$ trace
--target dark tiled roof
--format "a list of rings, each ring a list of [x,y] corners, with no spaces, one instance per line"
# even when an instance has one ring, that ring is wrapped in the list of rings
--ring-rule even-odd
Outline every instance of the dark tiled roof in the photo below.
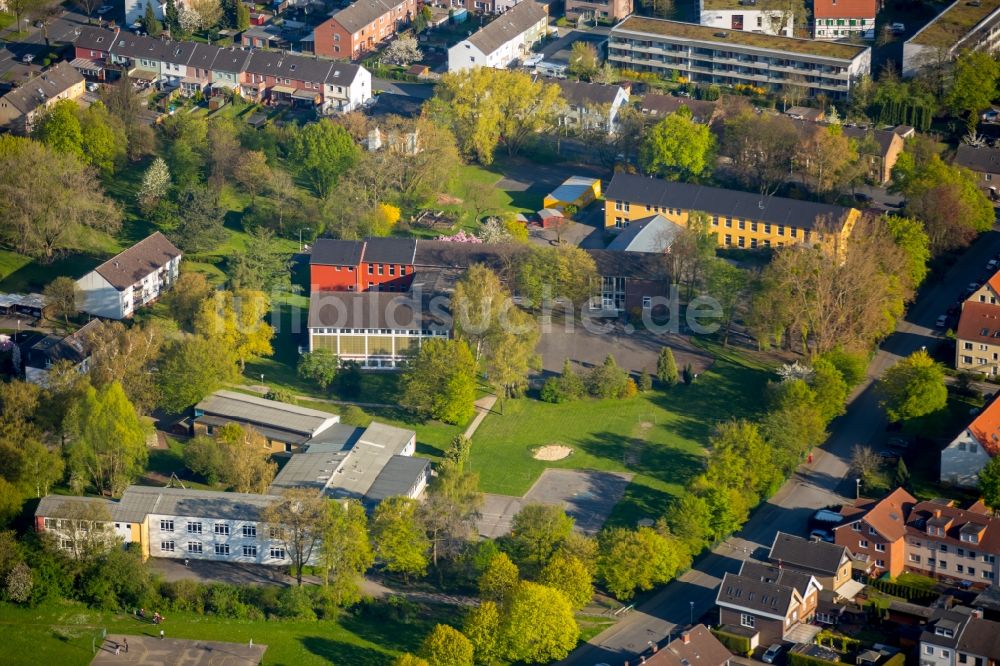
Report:
[[[167,52],[166,47],[168,42],[146,36],[141,36],[130,33],[120,33],[114,44],[113,51],[114,56],[122,56],[130,58],[143,58],[161,61]]]
[[[175,41],[168,41],[164,43],[162,54],[164,61],[173,64],[186,66],[190,60],[195,50],[197,42]]]
[[[118,30],[109,30],[93,26],[85,26],[80,29],[80,33],[74,42],[76,47],[98,51],[106,51],[110,50],[118,33]]]
[[[740,578],[748,579],[779,586],[785,586],[795,589],[800,595],[805,596],[813,579],[812,575],[792,569],[751,560],[744,560],[739,573]]]
[[[465,269],[474,264],[484,264],[500,272],[516,255],[531,249],[526,246],[515,244],[488,244],[460,243],[445,241],[428,241],[422,240],[418,242],[413,264],[420,267]]]
[[[441,308],[431,309],[428,299],[415,297],[409,294],[377,291],[355,292],[329,291],[318,291],[311,294],[308,318],[308,328],[376,329],[407,330],[430,330],[447,331],[449,326],[440,315]]]
[[[632,174],[616,173],[605,191],[606,201],[619,200],[653,206],[672,207],[705,212],[712,215],[727,216],[810,229],[825,220],[834,230],[841,228],[847,216],[852,209],[841,206],[777,197],[763,197],[758,193],[748,192],[670,181]]]
[[[187,64],[191,67],[211,70],[216,59],[220,52],[224,52],[224,50],[212,45],[196,43],[192,53]]]
[[[383,15],[392,12],[403,3],[389,0],[358,0],[347,7],[334,13],[331,17],[349,32],[354,33],[371,23]]]
[[[795,599],[795,592],[792,587],[779,585],[726,572],[717,593],[716,604],[726,604],[753,611],[786,617]]]
[[[487,55],[492,53],[548,16],[546,8],[533,0],[523,0],[516,5],[468,38],[469,42],[483,53]]]
[[[554,83],[559,86],[566,101],[575,105],[592,105],[613,104],[622,88],[616,85],[607,85],[562,79],[540,78],[546,83]]]
[[[989,173],[1000,173],[1000,149],[984,147],[976,148],[963,143],[958,148],[954,161],[955,164],[969,169],[976,172]]]
[[[360,264],[364,248],[364,241],[320,238],[315,241],[310,258],[310,264],[348,266],[356,266]]]
[[[985,657],[991,660],[1000,659],[1000,622],[979,618],[973,616],[969,621],[964,630],[958,643],[957,649],[962,652]]]
[[[217,71],[229,73],[238,73],[244,71],[250,56],[250,52],[234,48],[228,49],[220,49],[212,65],[213,71]]]
[[[412,265],[414,262],[414,258],[417,242],[414,238],[367,238],[365,242],[364,254],[362,260],[367,263],[386,263]]]
[[[177,248],[161,233],[157,231],[94,269],[100,275],[118,290],[124,290],[151,273],[163,267],[171,260],[181,255],[181,251]]]
[[[29,352],[31,362],[40,362],[46,360],[53,363],[60,360],[67,360],[75,364],[81,363],[89,356],[88,341],[88,336],[95,332],[100,330],[104,323],[99,319],[93,319],[76,331],[64,337],[48,336],[32,346]],[[36,353],[41,357],[36,359]]]
[[[17,109],[23,114],[29,113],[37,108],[50,99],[81,83],[84,79],[80,73],[67,62],[60,62],[50,68],[39,75],[30,79],[17,88],[3,96],[3,101]]]
[[[696,122],[705,123],[709,121],[715,113],[717,108],[717,102],[712,102],[652,93],[647,93],[643,98],[641,104],[641,112],[654,116],[664,116],[677,111],[682,106],[686,107],[692,112],[692,117]]]
[[[355,79],[362,68],[357,65],[333,61],[329,70],[326,74],[325,81],[328,84],[341,85],[350,85]]]
[[[661,254],[632,252],[623,252],[612,250],[587,249],[587,253],[594,259],[598,275],[609,277],[613,276],[647,280],[660,280],[666,278],[666,268]]]
[[[773,562],[810,570],[818,571],[830,575],[835,575],[838,571],[843,560],[846,556],[845,547],[821,541],[813,541],[781,532],[777,532],[768,558]]]

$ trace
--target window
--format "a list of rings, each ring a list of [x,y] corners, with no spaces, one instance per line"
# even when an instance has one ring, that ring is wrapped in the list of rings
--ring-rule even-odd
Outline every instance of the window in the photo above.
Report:
[[[777,225],[777,235],[780,236],[784,236],[785,234],[785,229],[784,225]]]
[[[200,542],[193,542],[188,542],[188,552],[194,554],[202,554],[203,550],[203,544]]]
[[[65,550],[72,550],[73,544],[71,540],[67,539],[61,539],[60,544],[61,548]]]
[[[725,220],[725,225],[728,229],[732,227],[732,218],[728,216]]]
[[[174,520],[160,520],[160,530],[167,532],[174,532]]]
[[[257,529],[256,525],[242,525],[242,536],[245,538],[256,538],[257,534]]]
[[[51,518],[43,518],[44,529],[51,529],[56,525],[56,520]]]
[[[867,540],[862,539],[860,540],[859,541],[859,548],[868,548],[868,544],[869,545]]]
[[[215,544],[214,548],[216,556],[229,556],[230,552],[230,548],[229,544]]]
[[[981,575],[984,579],[988,579],[991,580],[994,578],[994,573],[992,572],[993,571],[983,570]]]
[[[285,559],[286,555],[284,547],[271,547],[269,551],[270,557],[276,559]]]
[[[751,249],[756,249],[758,246],[758,239],[754,238],[751,238],[750,245]]]
[[[214,523],[214,534],[224,536],[230,536],[230,526],[225,523]]]
[[[741,230],[745,230],[746,226],[746,224],[745,220],[740,219],[738,223],[738,228]]]
[[[975,576],[976,572],[975,568],[971,567],[968,567],[967,571],[968,575],[973,576]]]
[[[920,563],[921,561],[921,555],[911,554],[909,556],[909,561],[916,563]]]
[[[378,264],[378,275],[383,275],[384,273],[384,265],[382,264]]]
[[[394,264],[390,264],[388,268],[388,274],[391,275],[395,275],[395,271],[396,267]]]
[[[962,564],[958,564],[957,563],[956,568],[957,573],[964,573],[964,567]]]
[[[943,553],[947,553],[948,551],[948,546],[945,544],[940,544],[939,547],[939,551]]]
[[[202,522],[187,522],[187,533],[192,534],[202,534]]]
[[[876,567],[883,568],[884,568],[885,565],[884,560],[878,559],[875,560]]]
[[[947,562],[942,560],[938,560],[938,568],[942,570],[947,570],[948,566]]]
[[[652,297],[646,296],[644,296],[642,300],[642,305],[643,309],[650,309],[651,305]]]
[[[244,545],[242,548],[242,553],[244,557],[248,557],[257,558],[257,545]]]
[[[756,619],[754,615],[742,613],[740,620],[742,626],[750,628],[755,628]]]
[[[860,521],[856,522],[853,522],[851,526],[852,530],[860,532],[862,529]]]
[[[745,247],[745,237],[740,235],[737,239],[738,243],[738,247],[743,248]]]
[[[868,532],[871,535],[876,535],[877,533],[875,529],[869,525]]]
[[[876,543],[874,546],[876,552],[886,552],[885,545],[880,543]]]
[[[767,234],[771,234],[771,225],[766,223],[764,225],[764,233]]]
[[[166,552],[171,553],[175,552],[175,541],[161,541],[161,552]]]
[[[270,527],[269,530],[269,537],[272,539],[281,539],[284,534],[284,529],[277,527]]]
[[[932,655],[934,654],[934,647],[930,645],[926,645],[925,644],[924,649],[925,654]]]

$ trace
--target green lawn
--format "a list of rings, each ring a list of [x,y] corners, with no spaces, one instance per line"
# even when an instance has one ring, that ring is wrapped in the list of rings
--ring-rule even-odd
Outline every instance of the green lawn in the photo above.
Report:
[[[406,623],[380,616],[346,614],[338,621],[240,621],[172,612],[163,626],[168,637],[246,643],[250,641],[268,646],[263,661],[265,665],[305,666],[325,664],[368,666],[384,666],[399,652],[416,650],[429,630],[438,622],[457,622],[453,607],[421,607],[418,616]],[[0,602],[0,630],[5,636],[3,662],[10,664],[56,664],[60,666],[87,665],[93,657],[92,640],[105,628],[110,636],[132,634],[155,635],[151,625],[139,623],[127,615],[93,611],[76,602],[57,602],[29,610]]]
[[[461,203],[447,204],[433,204],[427,207],[437,210],[441,210],[455,214],[458,218],[454,230],[463,229],[475,232],[479,226],[476,221],[477,210],[470,199],[469,192],[471,183],[483,183],[494,186],[503,176],[498,170],[473,164],[460,164],[447,190],[447,194],[461,200]],[[511,193],[494,187],[489,196],[485,197],[483,206],[489,209],[481,214],[501,214],[509,212],[525,212],[539,208],[541,204],[541,196],[536,203],[529,203],[522,197],[517,196],[523,193]],[[433,237],[452,232],[443,229],[425,230],[416,228],[413,235]]]
[[[681,493],[686,482],[701,470],[705,444],[714,424],[729,417],[753,416],[761,406],[747,397],[761,395],[769,374],[760,366],[744,362],[739,354],[731,353],[724,359],[719,359],[691,385],[651,391],[629,400],[584,400],[561,404],[548,404],[529,398],[507,401],[502,413],[488,416],[473,437],[471,468],[479,473],[482,491],[520,496],[528,490],[546,467],[631,472],[636,475],[610,519],[612,523],[631,524],[643,517],[659,518],[671,498]],[[537,447],[555,443],[568,445],[575,451],[566,459],[553,462],[536,461],[532,455]]]

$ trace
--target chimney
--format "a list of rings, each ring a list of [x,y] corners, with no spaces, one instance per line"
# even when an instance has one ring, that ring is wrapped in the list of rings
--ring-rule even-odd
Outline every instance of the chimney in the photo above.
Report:
[[[656,642],[652,643],[651,648],[653,654],[656,654],[658,650],[658,646]]]
[[[983,619],[983,609],[980,607],[978,607],[971,612],[971,617],[975,619]]]
[[[688,631],[684,631],[681,635],[682,642],[686,645],[690,643],[690,632]]]
[[[933,512],[933,516],[936,518],[940,518],[942,513],[940,509],[935,509]]]

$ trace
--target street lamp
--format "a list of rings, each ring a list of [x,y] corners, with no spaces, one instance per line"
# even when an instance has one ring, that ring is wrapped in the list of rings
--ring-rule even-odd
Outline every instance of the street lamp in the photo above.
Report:
[[[262,386],[264,382],[264,375],[262,372],[260,375],[260,379]]]
[[[299,237],[300,251],[304,250],[303,249],[303,245],[302,236],[303,229],[301,227],[299,230]],[[311,227],[309,230],[311,233]]]
[[[860,477],[855,479],[856,485],[856,499],[860,499],[860,489],[861,481]]]

